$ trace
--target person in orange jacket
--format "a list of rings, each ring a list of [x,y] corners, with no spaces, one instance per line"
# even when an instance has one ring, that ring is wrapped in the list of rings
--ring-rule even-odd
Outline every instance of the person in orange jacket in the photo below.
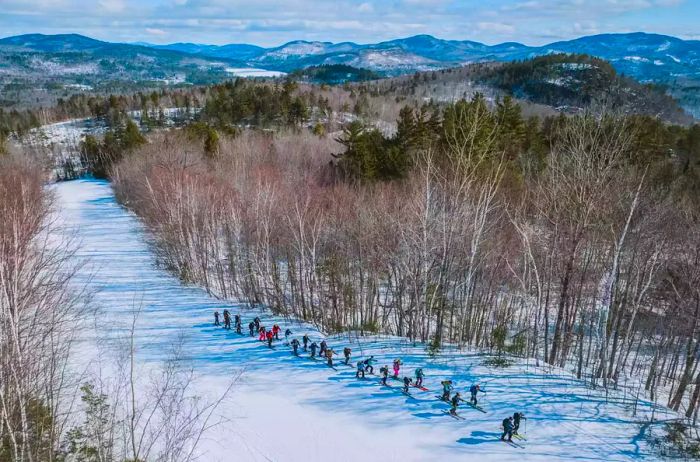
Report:
[[[280,340],[279,339],[278,335],[280,331],[280,327],[276,324],[274,324],[272,330],[274,337],[276,340]]]
[[[274,337],[274,335],[272,331],[268,331],[266,334],[267,341],[269,349],[270,348],[272,348],[272,344]]]

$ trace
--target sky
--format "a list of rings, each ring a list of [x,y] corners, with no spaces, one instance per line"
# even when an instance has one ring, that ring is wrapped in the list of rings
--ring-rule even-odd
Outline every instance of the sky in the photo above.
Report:
[[[419,34],[429,34],[443,39],[472,40],[493,44],[513,40],[533,46],[597,33],[641,31],[666,34],[688,39],[700,39],[700,0],[337,0],[0,0],[0,37],[30,33],[78,33],[106,41],[159,43],[188,42],[213,44],[248,43],[264,46],[275,46],[294,40],[351,41],[359,43],[370,43]]]

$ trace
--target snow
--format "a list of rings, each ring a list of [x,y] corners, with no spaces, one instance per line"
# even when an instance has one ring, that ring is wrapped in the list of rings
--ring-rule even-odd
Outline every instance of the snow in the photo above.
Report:
[[[638,62],[649,62],[649,59],[643,57],[637,56],[625,56],[623,59],[627,61]]]
[[[291,328],[298,337],[307,331],[317,340],[321,335],[308,325],[288,321],[238,303],[215,300],[198,287],[186,286],[155,265],[147,234],[137,217],[118,205],[107,182],[87,179],[52,185],[65,231],[76,231],[81,245],[76,258],[87,261],[75,282],[87,284],[93,292],[93,303],[101,309],[101,318],[107,320],[97,334],[84,334],[81,360],[88,364],[94,359],[97,344],[105,345],[131,322],[130,309],[137,302],[143,309],[136,333],[137,359],[141,366],[154,365],[164,359],[169,345],[184,332],[185,350],[200,379],[202,393],[213,396],[224,392],[233,375],[242,370],[243,374],[219,412],[228,419],[202,442],[203,460],[212,461],[378,461],[453,461],[594,460],[619,461],[651,457],[639,425],[652,411],[651,403],[639,403],[637,417],[631,415],[631,397],[622,393],[605,396],[599,391],[589,389],[566,372],[557,369],[545,370],[523,361],[503,370],[482,366],[484,356],[478,352],[449,349],[431,358],[424,347],[396,337],[328,337],[329,345],[339,352],[350,345],[355,359],[376,355],[378,368],[400,356],[405,363],[402,369],[411,375],[416,367],[424,367],[428,392],[412,389],[413,398],[402,395],[393,381],[392,388],[381,387],[374,375],[365,380],[355,380],[353,368],[340,365],[336,372],[319,361],[293,357],[280,340],[273,351],[253,339],[212,325],[214,311],[226,309],[242,314],[244,327],[257,314],[268,327],[275,323]],[[443,414],[447,406],[435,399],[440,380],[451,377],[464,394],[473,380],[483,383],[486,391],[481,401],[487,414],[463,405],[459,413],[467,419],[461,422]],[[523,411],[528,418],[524,450],[498,442],[501,420],[516,411]],[[664,410],[656,409],[657,417],[664,417]]]
[[[576,80],[569,76],[565,77],[559,77],[555,79],[551,78],[543,80],[545,81],[545,82],[556,86],[565,87],[569,86],[573,83],[577,81]]]
[[[393,70],[401,68],[423,71],[431,69],[435,63],[428,59],[396,49],[389,49],[385,50],[367,50],[350,61],[349,64],[356,67],[361,67],[379,70]]]
[[[152,79],[152,80],[156,82],[160,82],[166,85],[176,85],[184,83],[186,83],[186,76],[183,74],[175,74],[168,78],[160,78]]]
[[[66,84],[65,83],[64,88],[69,89],[73,89],[81,91],[92,91],[93,87],[89,85],[81,84]]]
[[[682,61],[678,58],[672,55],[668,54],[665,56],[667,56],[673,60],[674,62],[679,63]]]
[[[594,67],[592,64],[588,63],[561,63],[561,68],[569,70],[584,70],[593,69]]]
[[[225,70],[226,72],[238,77],[248,78],[263,77],[281,77],[286,75],[286,73],[279,71],[274,71],[262,69],[254,68],[226,68]]]
[[[34,69],[42,71],[51,76],[64,75],[90,75],[98,73],[98,64],[93,62],[89,62],[73,64],[64,64],[57,60],[43,60],[39,58],[32,58],[29,63]]]
[[[274,57],[284,58],[305,56],[321,54],[325,52],[327,46],[319,42],[305,42],[302,41],[290,43],[276,50],[267,53],[267,56]]]
[[[671,43],[670,41],[666,41],[658,47],[656,51],[659,52],[665,51],[669,49],[671,47]]]

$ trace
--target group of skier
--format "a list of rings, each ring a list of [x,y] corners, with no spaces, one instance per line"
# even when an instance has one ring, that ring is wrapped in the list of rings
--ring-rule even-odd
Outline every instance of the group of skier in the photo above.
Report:
[[[231,318],[230,313],[226,308],[223,312],[224,329],[231,330]],[[236,314],[234,319],[235,319],[234,325],[237,333],[241,334],[241,319],[240,315]],[[217,310],[214,314],[215,320],[215,326],[220,326],[220,316]]]
[[[338,354],[329,346],[325,340],[321,340],[319,344],[311,340],[308,334],[303,334],[301,343],[296,337],[289,341],[292,331],[288,328],[284,332],[286,342],[290,345],[295,356],[299,356],[299,348],[303,347],[304,352],[310,351],[310,359],[325,358],[328,366],[334,368],[333,356]],[[461,402],[468,402],[472,407],[485,413],[486,411],[478,405],[477,393],[485,393],[480,384],[472,384],[469,390],[470,396],[468,401],[464,400],[460,392],[456,392],[452,395],[453,388],[453,380],[444,380],[440,382],[442,389],[442,395],[438,398],[450,404],[449,414],[454,417],[464,419],[457,414],[457,410]],[[259,316],[248,324],[250,337],[258,333],[258,340],[266,343],[271,349],[274,340],[279,340],[280,326],[275,323],[269,331],[262,325]],[[351,363],[352,349],[346,346],[343,350],[343,364],[356,368],[355,377],[364,379],[367,374],[374,374],[374,365],[376,361],[373,356],[356,362],[353,367]],[[502,421],[503,431],[500,440],[512,443],[513,436],[520,437],[518,433],[521,421],[526,419],[522,412],[517,412]],[[409,387],[413,386],[428,391],[423,386],[424,373],[421,367],[414,371],[415,379],[405,375],[402,380],[403,384],[402,393],[410,395]],[[379,370],[381,385],[388,386],[389,370],[388,365],[383,365]],[[403,363],[398,357],[392,362],[393,379],[399,380],[400,369]],[[231,314],[226,308],[223,312],[223,322],[224,329],[231,330]],[[237,313],[234,318],[234,325],[237,333],[241,335],[241,317]],[[220,316],[218,310],[214,314],[214,326],[220,326]]]

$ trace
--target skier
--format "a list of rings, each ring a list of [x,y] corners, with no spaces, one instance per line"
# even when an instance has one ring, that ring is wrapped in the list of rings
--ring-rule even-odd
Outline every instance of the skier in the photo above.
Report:
[[[327,348],[325,351],[326,359],[327,357],[327,362],[328,366],[333,367],[333,355],[336,354],[335,351],[334,352],[332,348]]]
[[[285,342],[288,342],[288,338],[291,334],[292,336],[292,332],[288,327],[285,332]]]
[[[400,359],[395,359],[393,363],[394,378],[397,379],[398,379],[399,374],[400,370],[400,366],[402,363]]]
[[[317,342],[312,342],[310,346],[311,352],[311,358],[315,358],[316,356],[316,351],[318,347],[319,346],[315,343]]]
[[[259,317],[255,317],[254,321],[256,331],[259,331],[260,325],[261,322]]]
[[[364,368],[365,372],[367,372],[371,374],[373,374],[373,363],[375,362],[374,357],[375,356],[369,356],[371,357],[365,360],[364,361]]]
[[[381,367],[379,371],[381,376],[381,381],[382,385],[387,386],[387,380],[389,372],[389,368],[386,364],[385,366]]]
[[[344,362],[347,366],[348,364],[350,359],[351,353],[351,349],[348,347],[343,348]]]
[[[274,323],[272,330],[274,337],[277,340],[279,340],[278,334],[281,329],[280,329],[279,325],[275,324]]]
[[[320,341],[320,345],[319,356],[324,356],[326,351],[327,351],[327,344],[325,340]]]
[[[234,324],[240,324],[241,322],[241,318],[240,314],[236,314],[234,317]]]
[[[223,312],[224,322],[224,328],[230,330],[231,326],[231,321],[230,314],[228,310],[224,310]]]
[[[272,343],[274,339],[274,335],[272,331],[268,331],[266,334],[266,337],[269,349],[270,348],[272,348]]]
[[[503,441],[505,441],[506,434],[508,437],[508,442],[512,442],[513,426],[513,417],[509,417],[505,419],[504,419],[502,423],[503,427],[503,433],[500,439]]]
[[[470,396],[470,401],[473,406],[477,406],[477,392],[482,391],[479,384],[473,384],[470,388],[470,392],[471,398]]]
[[[365,377],[364,362],[358,360],[357,365],[356,378],[360,379],[360,375],[364,380]]]
[[[214,316],[215,322],[214,320],[214,325],[216,326],[220,326],[219,316],[219,312],[217,311],[215,311]]]
[[[291,345],[293,349],[293,354],[296,356],[298,356],[298,348],[300,344],[299,340],[295,338],[291,341]]]
[[[238,334],[242,334],[241,328],[242,328],[241,324],[241,320],[240,315],[236,315],[235,319],[236,333]]]
[[[258,331],[259,335],[259,341],[265,341],[266,337],[266,331],[264,326],[260,326]]]
[[[521,420],[527,420],[523,413],[521,412],[515,412],[513,416],[513,433],[514,435],[518,434],[518,432],[520,425]]]
[[[445,380],[440,382],[443,388],[443,393],[441,399],[444,401],[449,401],[450,399],[450,395],[453,387],[452,386],[452,380]]]
[[[309,338],[308,334],[305,334],[302,339],[303,341],[303,347],[304,351],[307,351],[307,346],[310,339]]]
[[[456,416],[457,414],[457,409],[460,401],[462,401],[461,396],[459,392],[456,392],[451,401],[451,408],[450,412],[451,414]]]
[[[416,387],[421,388],[424,376],[424,374],[422,368],[418,368],[415,372],[416,379],[415,384]]]
[[[412,379],[409,377],[404,377],[403,382],[404,384],[403,389],[403,393],[408,394],[408,389],[412,382]]]
[[[251,321],[248,326],[249,327],[250,335],[250,336],[254,336],[255,332],[255,323],[252,321]]]

